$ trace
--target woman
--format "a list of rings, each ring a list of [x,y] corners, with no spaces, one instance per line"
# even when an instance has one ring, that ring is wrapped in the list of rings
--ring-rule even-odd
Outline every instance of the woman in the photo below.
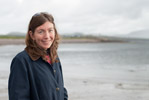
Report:
[[[12,61],[11,65],[11,69],[10,73],[8,86],[9,94],[9,100],[67,100],[68,98],[67,91],[64,87],[62,70],[60,61],[57,54],[58,43],[59,37],[55,26],[54,19],[51,14],[46,13],[42,12],[34,15],[31,20],[29,24],[28,31],[26,37],[26,46],[25,50],[16,55]]]

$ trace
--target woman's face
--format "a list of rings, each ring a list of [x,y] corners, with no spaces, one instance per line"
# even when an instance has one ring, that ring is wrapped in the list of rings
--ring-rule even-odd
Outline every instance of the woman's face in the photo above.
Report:
[[[48,21],[46,22],[45,23],[41,25],[36,28],[34,33],[32,35],[32,31],[30,34],[31,38],[35,41],[38,46],[43,49],[46,50],[49,48],[51,47],[49,46],[51,46],[53,42],[55,37],[55,33],[54,26],[51,22]]]

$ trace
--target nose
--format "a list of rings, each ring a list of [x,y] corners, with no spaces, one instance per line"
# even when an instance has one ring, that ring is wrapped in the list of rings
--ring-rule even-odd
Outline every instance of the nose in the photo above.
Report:
[[[50,38],[50,33],[47,31],[46,30],[44,37],[46,38]]]

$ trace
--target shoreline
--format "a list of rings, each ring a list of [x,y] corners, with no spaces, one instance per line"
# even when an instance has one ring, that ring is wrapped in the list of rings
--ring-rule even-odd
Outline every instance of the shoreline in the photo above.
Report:
[[[108,43],[113,42],[115,42],[122,43],[126,41],[116,40],[109,40],[105,39],[93,38],[83,38],[81,39],[60,39],[60,43],[106,43],[110,42]],[[21,45],[25,44],[25,39],[0,39],[0,45],[18,45],[23,44]]]

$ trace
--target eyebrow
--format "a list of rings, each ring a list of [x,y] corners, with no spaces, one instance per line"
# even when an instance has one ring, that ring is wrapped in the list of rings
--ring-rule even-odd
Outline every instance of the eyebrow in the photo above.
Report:
[[[54,29],[54,27],[50,27],[49,29]]]
[[[46,29],[41,28],[36,30],[39,31],[41,30],[44,31]],[[54,31],[54,27],[50,27],[50,28],[47,29],[53,29]]]
[[[47,28],[49,29],[54,29],[53,25],[52,27]],[[45,29],[43,28],[37,28],[40,29]]]

